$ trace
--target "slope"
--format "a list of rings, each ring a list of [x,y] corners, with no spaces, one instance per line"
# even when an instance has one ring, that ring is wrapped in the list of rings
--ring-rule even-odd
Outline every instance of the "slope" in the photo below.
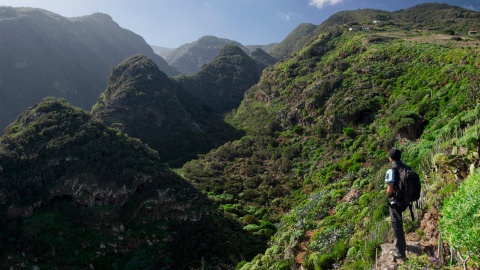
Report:
[[[422,234],[426,247],[431,251],[438,241],[438,210],[443,200],[456,185],[449,172],[453,166],[460,166],[455,178],[461,181],[468,173],[468,158],[439,156],[437,165],[440,171],[430,172],[432,156],[438,153],[448,153],[456,144],[464,148],[465,157],[470,157],[478,146],[470,140],[476,138],[475,128],[478,112],[479,90],[477,81],[479,77],[477,45],[475,40],[469,41],[469,47],[454,41],[444,44],[397,38],[398,29],[364,32],[350,32],[342,26],[337,26],[318,36],[294,55],[264,72],[259,83],[250,89],[230,122],[248,133],[242,139],[224,145],[200,159],[184,164],[182,175],[222,204],[224,211],[245,224],[244,229],[267,237],[276,232],[270,241],[270,247],[253,261],[244,263],[242,269],[285,269],[301,267],[295,264],[295,255],[304,235],[313,235],[303,259],[303,269],[329,269],[333,264],[346,269],[370,269],[375,258],[375,249],[388,238],[387,212],[383,180],[388,164],[385,152],[394,145],[405,151],[404,160],[423,174],[427,187],[418,212],[420,223],[411,222],[406,225],[407,231]],[[465,136],[454,137],[455,130],[466,129]],[[265,225],[269,222],[278,224],[273,228]],[[446,160],[455,159],[455,165]]]
[[[2,41],[0,48],[0,80],[2,87],[0,94],[0,127],[4,127],[22,111],[47,96],[63,97],[73,104],[85,109],[91,107],[100,93],[105,89],[106,83],[105,79],[112,67],[122,60],[136,53],[142,53],[151,57],[164,72],[170,75],[175,75],[180,73],[170,67],[162,58],[155,54],[142,38],[129,30],[123,29],[107,15],[98,13],[88,16],[73,18],[66,18],[41,9],[0,7],[0,34]]]
[[[390,29],[404,30],[433,31],[436,33],[442,33],[462,35],[466,35],[469,31],[477,29],[480,22],[478,12],[463,8],[440,3],[429,3],[427,4],[421,4],[413,7],[392,12],[374,9],[363,9],[337,12],[319,25],[315,26],[310,24],[301,24],[295,29],[281,42],[274,47],[270,53],[278,59],[283,59],[292,55],[308,44],[309,40],[323,34],[331,28],[341,26],[345,28],[375,28],[386,31]]]
[[[214,205],[203,195],[161,163],[157,153],[139,141],[107,127],[92,115],[72,106],[60,99],[47,98],[21,114],[4,132],[0,140],[0,216],[0,269],[21,267],[46,269],[61,268],[136,269],[140,268],[157,269],[161,268],[174,269],[200,268],[203,262],[212,265],[233,265],[242,258],[251,257],[263,244],[240,230],[237,224],[224,218],[216,212]]]
[[[290,57],[293,53],[297,51],[305,45],[311,37],[311,33],[316,29],[315,25],[307,23],[302,23],[295,28],[283,41],[275,45],[271,50],[270,54],[277,59],[284,59]]]

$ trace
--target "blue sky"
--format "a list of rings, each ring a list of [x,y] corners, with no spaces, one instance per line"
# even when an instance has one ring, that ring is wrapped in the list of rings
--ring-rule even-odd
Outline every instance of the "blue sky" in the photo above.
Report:
[[[66,17],[71,17],[89,15],[96,12],[101,12],[109,15],[122,27],[130,30],[140,35],[151,45],[173,48],[192,42],[205,35],[212,35],[237,41],[245,45],[260,45],[280,42],[298,25],[305,22],[318,25],[337,11],[370,8],[393,11],[414,6],[418,4],[432,2],[439,2],[480,11],[480,0],[447,0],[443,1],[401,0],[134,0],[0,0],[0,5],[17,7],[22,6],[43,8]]]

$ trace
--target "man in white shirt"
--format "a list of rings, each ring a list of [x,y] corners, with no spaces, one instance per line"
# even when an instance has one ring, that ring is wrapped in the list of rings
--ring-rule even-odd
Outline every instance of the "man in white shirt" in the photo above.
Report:
[[[387,195],[389,199],[389,211],[393,229],[396,240],[396,254],[393,254],[396,259],[406,259],[406,245],[405,236],[403,228],[403,224],[402,213],[404,209],[398,206],[395,198],[396,190],[398,190],[399,173],[395,168],[402,164],[401,157],[401,151],[397,149],[393,148],[388,152],[389,159],[392,164],[392,168],[387,171],[385,177],[385,182],[387,185]]]

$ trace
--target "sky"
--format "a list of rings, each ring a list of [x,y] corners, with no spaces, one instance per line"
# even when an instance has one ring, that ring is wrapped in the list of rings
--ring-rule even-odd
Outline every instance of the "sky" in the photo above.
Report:
[[[394,11],[425,3],[438,2],[480,11],[480,0],[447,0],[443,1],[405,0],[0,0],[0,6],[27,7],[42,8],[66,17],[73,17],[89,15],[98,12],[108,14],[123,28],[130,30],[143,37],[148,44],[169,48],[176,48],[184,44],[193,42],[206,35],[211,35],[236,41],[244,45],[263,45],[280,42],[296,27],[301,23],[310,23],[319,25],[330,16],[339,11],[369,8]]]

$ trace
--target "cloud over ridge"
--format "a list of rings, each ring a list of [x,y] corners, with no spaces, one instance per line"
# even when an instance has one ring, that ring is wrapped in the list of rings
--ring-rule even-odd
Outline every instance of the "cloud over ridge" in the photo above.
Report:
[[[312,6],[315,6],[320,9],[324,6],[327,5],[333,5],[338,4],[344,1],[342,0],[309,0],[309,4]]]

